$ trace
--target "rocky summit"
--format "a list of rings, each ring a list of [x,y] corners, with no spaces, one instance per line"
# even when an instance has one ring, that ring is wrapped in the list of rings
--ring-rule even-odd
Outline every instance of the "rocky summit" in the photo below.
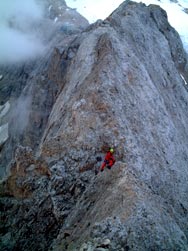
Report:
[[[47,1],[50,13],[46,16],[41,28],[51,25],[50,33],[45,29],[45,34],[48,47],[43,55],[35,60],[15,65],[4,65],[0,67],[0,103],[0,166],[2,179],[0,185],[0,250],[7,251],[46,251],[188,251],[188,88],[188,58],[178,34],[174,28],[169,25],[166,12],[158,6],[125,1],[105,21],[99,20],[91,25],[74,10],[68,9],[63,1]],[[106,167],[102,173],[98,171],[106,152],[110,146],[114,148],[115,165],[109,171]],[[54,15],[58,15],[62,9],[60,20],[54,23]],[[58,8],[60,2],[64,7]]]

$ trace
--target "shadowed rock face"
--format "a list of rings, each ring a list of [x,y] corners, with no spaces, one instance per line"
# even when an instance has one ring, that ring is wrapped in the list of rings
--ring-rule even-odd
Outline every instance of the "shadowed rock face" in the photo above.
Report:
[[[50,6],[58,10],[62,19],[55,23],[54,21],[49,19],[48,16],[40,20],[34,27],[40,31],[39,37],[42,37],[42,41],[45,45],[45,50],[42,56],[40,56],[34,60],[24,63],[20,63],[9,65],[0,65],[0,73],[3,77],[0,81],[0,102],[1,106],[10,100],[10,109],[8,114],[6,115],[7,119],[0,120],[0,127],[9,121],[9,129],[8,138],[1,152],[0,171],[0,176],[4,175],[5,168],[12,158],[16,146],[20,144],[26,146],[30,146],[34,150],[38,147],[41,137],[46,125],[50,112],[59,92],[64,84],[63,78],[69,60],[69,56],[62,59],[60,57],[61,54],[72,40],[85,28],[89,25],[86,19],[85,19],[74,10],[68,9],[64,1],[55,1],[51,2],[46,0],[41,2],[46,3],[46,16],[49,12],[48,7]],[[58,8],[60,5],[61,9]],[[66,14],[68,11],[69,15]]]
[[[26,126],[26,130],[22,137],[26,147],[19,146],[15,151],[15,156],[10,165],[10,174],[1,183],[1,233],[2,248],[10,250],[72,250],[76,251],[115,250],[149,251],[154,250],[188,250],[188,202],[187,198],[188,186],[188,113],[188,93],[180,74],[187,79],[186,56],[177,32],[168,23],[166,13],[157,6],[125,2],[104,21],[98,21],[70,39],[65,36],[68,46],[64,48],[60,41],[50,57],[43,82],[30,83],[31,92],[37,105],[31,112],[29,118],[30,126]],[[116,162],[113,168],[95,176],[93,170],[101,165],[95,161],[97,156],[103,156],[109,146],[114,146]],[[37,110],[36,127],[43,116],[43,110],[47,113],[40,134],[33,124],[33,119]],[[42,100],[41,86],[45,86],[45,101]],[[29,148],[36,144],[36,139],[40,146]],[[17,133],[12,130],[12,138]],[[46,105],[49,100],[50,106]]]

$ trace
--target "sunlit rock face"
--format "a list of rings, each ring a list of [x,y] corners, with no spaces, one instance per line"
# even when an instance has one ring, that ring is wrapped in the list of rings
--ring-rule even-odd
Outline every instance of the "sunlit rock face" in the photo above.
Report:
[[[25,86],[15,100],[15,107],[11,109],[9,124],[9,138],[1,150],[2,163],[7,166],[7,174],[1,182],[1,245],[4,250],[84,250],[88,251],[101,250],[117,251],[124,250],[140,251],[153,250],[188,250],[188,201],[187,197],[188,187],[188,113],[187,115],[188,95],[185,83],[182,77],[187,80],[187,59],[177,32],[168,24],[166,13],[156,5],[147,6],[131,2],[125,2],[105,20],[89,26],[85,22],[85,29],[79,27],[79,31],[71,33],[61,30],[61,36],[57,33],[50,45],[50,53],[36,63],[29,75]],[[95,176],[95,170],[102,164],[96,161],[96,157],[103,157],[108,147],[114,147],[116,162],[111,171],[107,169]],[[53,42],[57,45],[53,49]]]

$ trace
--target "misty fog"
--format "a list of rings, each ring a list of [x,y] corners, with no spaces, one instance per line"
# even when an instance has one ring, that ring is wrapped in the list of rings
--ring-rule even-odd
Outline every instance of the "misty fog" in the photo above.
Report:
[[[40,21],[43,17],[43,8],[34,0],[8,0],[4,1],[0,1],[0,28],[1,32],[0,49],[0,64],[15,63],[29,59],[31,59],[43,52],[44,46],[41,40],[39,32],[35,27]]]

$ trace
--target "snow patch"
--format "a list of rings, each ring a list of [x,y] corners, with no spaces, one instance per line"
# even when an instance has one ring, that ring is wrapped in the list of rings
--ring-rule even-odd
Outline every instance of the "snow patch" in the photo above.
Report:
[[[9,101],[4,104],[5,105],[0,106],[0,119],[4,117],[8,112],[10,108],[10,104]]]
[[[56,23],[58,21],[58,17],[55,17],[54,22]]]
[[[8,138],[8,123],[5,124],[0,127],[0,146],[5,143]]]
[[[98,19],[104,19],[115,9],[124,1],[122,0],[115,0],[117,1],[111,0],[81,0],[77,1],[73,0],[67,0],[66,2],[68,7],[74,8],[82,15],[91,23],[95,22]]]
[[[180,75],[183,80],[185,84],[186,86],[187,84],[187,83],[184,77],[182,77],[184,76],[180,74]]]
[[[188,53],[188,14],[184,13],[184,8],[188,8],[188,0],[180,0],[176,3],[172,2],[169,0],[133,0],[136,2],[142,2],[146,4],[146,5],[153,4],[161,6],[167,13],[169,22],[178,32],[179,33],[183,43],[185,49]],[[84,0],[66,0],[67,6],[72,8],[76,8],[77,11],[82,15],[91,23],[92,23],[99,19],[104,19],[108,17],[124,0]]]
[[[50,5],[48,9],[49,11],[49,13],[52,7],[52,5]]]

